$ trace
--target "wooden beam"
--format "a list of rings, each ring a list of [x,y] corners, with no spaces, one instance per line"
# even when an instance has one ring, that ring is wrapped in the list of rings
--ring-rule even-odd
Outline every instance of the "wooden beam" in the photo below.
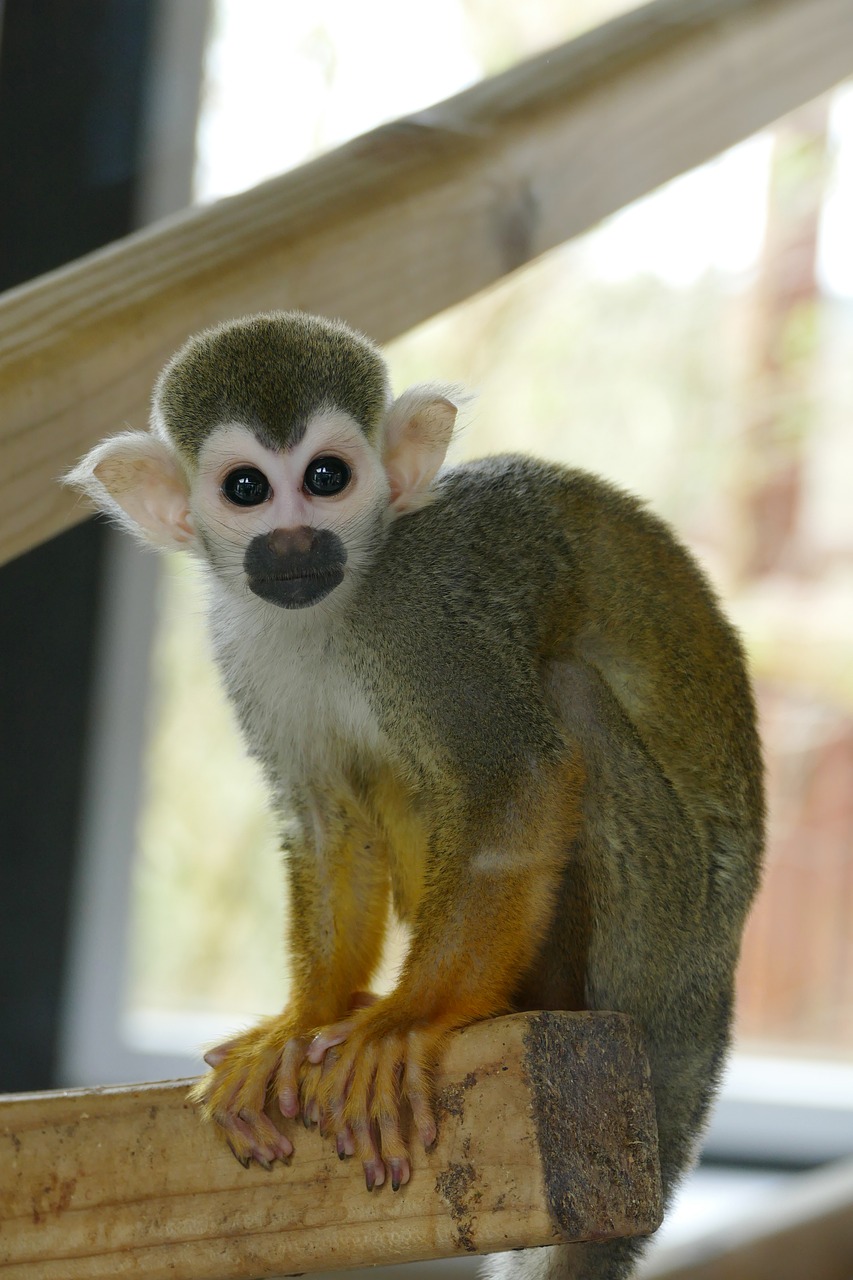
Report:
[[[788,1188],[774,1192],[766,1204],[759,1205],[749,1218],[685,1244],[661,1249],[641,1271],[642,1280],[805,1280],[848,1280],[853,1273],[853,1161],[844,1161],[796,1177]]]
[[[661,1215],[654,1114],[647,1065],[636,1028],[624,1015],[539,1013],[482,1022],[454,1036],[437,1077],[439,1139],[430,1153],[413,1152],[413,1179],[396,1194],[387,1185],[369,1195],[354,1161],[339,1162],[328,1138],[276,1117],[296,1148],[290,1167],[242,1169],[185,1098],[189,1082],[13,1096],[0,1099],[0,1277],[5,1280],[225,1280],[463,1255],[566,1240],[603,1239],[655,1230]]]
[[[0,562],[36,544],[84,515],[55,479],[93,443],[126,422],[144,426],[151,383],[161,364],[190,333],[221,319],[261,309],[294,307],[342,316],[383,342],[461,300],[659,185],[755,131],[853,72],[853,5],[847,0],[659,0],[410,118],[387,125],[250,192],[170,220],[6,295],[0,310]]]

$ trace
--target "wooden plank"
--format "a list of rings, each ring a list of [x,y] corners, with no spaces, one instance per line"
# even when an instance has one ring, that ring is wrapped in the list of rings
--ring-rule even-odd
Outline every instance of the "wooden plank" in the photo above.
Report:
[[[288,1167],[242,1169],[185,1099],[189,1082],[13,1096],[0,1099],[0,1276],[5,1280],[111,1280],[129,1276],[155,1280],[223,1280],[455,1256],[566,1240],[601,1239],[653,1231],[661,1217],[654,1114],[647,1065],[637,1030],[624,1015],[540,1013],[490,1020],[453,1036],[437,1079],[439,1139],[430,1153],[414,1152],[412,1182],[395,1194],[387,1185],[368,1195],[358,1166],[338,1160],[328,1138],[276,1117],[297,1148]]]
[[[36,544],[85,514],[54,480],[94,442],[127,422],[144,425],[151,385],[158,368],[191,331],[234,315],[280,306],[339,315],[383,342],[450,306],[819,93],[853,71],[853,5],[847,0],[658,0],[428,110],[386,126],[248,193],[164,222],[5,296],[0,310],[0,562]]]
[[[643,1280],[806,1280],[849,1280],[853,1272],[853,1161],[844,1161],[799,1176],[788,1189],[775,1193],[769,1203],[760,1206],[748,1219],[680,1246],[662,1250],[641,1270]]]

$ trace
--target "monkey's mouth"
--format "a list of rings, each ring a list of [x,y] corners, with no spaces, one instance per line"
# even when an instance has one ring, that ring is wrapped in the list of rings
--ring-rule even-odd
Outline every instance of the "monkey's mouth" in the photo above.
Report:
[[[315,604],[331,593],[342,582],[344,575],[343,567],[319,571],[290,575],[248,576],[248,584],[252,592],[262,599],[283,608],[293,609],[306,607]]]
[[[329,528],[300,527],[293,529],[276,529],[257,535],[248,545],[244,559],[244,568],[249,587],[259,598],[283,608],[296,609],[311,606],[329,595],[343,581],[347,552],[341,538]]]

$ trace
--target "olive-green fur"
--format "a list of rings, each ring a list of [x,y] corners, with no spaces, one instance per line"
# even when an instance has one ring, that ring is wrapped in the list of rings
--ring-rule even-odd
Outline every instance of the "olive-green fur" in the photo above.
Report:
[[[203,443],[215,425],[234,422],[247,425],[266,446],[287,449],[299,441],[312,415],[323,407],[343,409],[350,414],[372,440],[388,403],[388,384],[383,361],[374,344],[341,322],[295,312],[279,312],[253,316],[211,328],[190,339],[162,371],[155,388],[154,398],[170,436],[185,462],[193,466]]]
[[[495,457],[451,469],[438,478],[432,504],[391,524],[382,554],[362,579],[349,624],[354,645],[363,639],[377,702],[403,717],[421,751],[429,741],[461,768],[512,768],[553,732],[553,717],[543,708],[543,673],[551,662],[580,663],[599,674],[625,717],[626,732],[636,733],[689,814],[697,837],[714,853],[714,881],[721,893],[739,901],[738,917],[754,891],[763,833],[762,772],[753,701],[741,645],[698,567],[665,524],[632,497],[589,474],[520,457]],[[423,734],[415,732],[411,716],[424,719]],[[474,728],[478,747],[470,751]]]
[[[353,638],[390,733],[410,744],[412,770],[467,779],[481,795],[483,823],[528,758],[547,759],[560,735],[579,746],[586,774],[582,827],[567,860],[552,919],[533,967],[520,977],[514,1008],[610,1008],[631,1013],[644,1031],[657,1103],[663,1188],[668,1199],[694,1155],[729,1043],[734,978],[744,921],[758,884],[764,835],[762,764],[753,699],[741,645],[692,557],[640,502],[591,475],[518,457],[497,457],[457,468],[440,477],[432,505],[392,525],[383,554],[365,577],[353,609]],[[493,1273],[533,1279],[620,1280],[632,1271],[640,1243],[623,1241],[516,1255],[491,1263]]]

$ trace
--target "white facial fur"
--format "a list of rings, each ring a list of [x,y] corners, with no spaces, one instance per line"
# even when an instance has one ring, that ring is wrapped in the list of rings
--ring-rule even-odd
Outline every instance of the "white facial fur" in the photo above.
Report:
[[[335,743],[358,741],[369,750],[378,750],[378,729],[346,656],[346,645],[338,646],[333,621],[347,601],[360,569],[377,547],[377,521],[389,519],[389,485],[380,459],[356,423],[342,410],[328,410],[313,417],[299,443],[287,453],[268,448],[244,425],[233,423],[216,428],[203,446],[190,494],[191,518],[207,549],[213,571],[210,618],[212,638],[221,669],[236,698],[248,739],[261,748],[283,803],[293,782],[334,771]],[[325,527],[338,533],[348,548],[344,583],[318,604],[302,609],[282,609],[251,594],[246,582],[242,559],[252,537],[274,530]],[[254,507],[237,507],[223,496],[222,483],[231,470],[242,465],[259,468],[273,489],[269,500]],[[303,484],[308,463],[326,454],[338,457],[350,467],[351,481],[339,494],[327,497],[310,495]]]
[[[300,442],[287,453],[268,448],[244,425],[233,423],[215,428],[202,448],[190,495],[190,515],[222,584],[243,596],[247,591],[242,560],[251,538],[275,529],[330,528],[344,540],[348,556],[345,581],[363,566],[376,541],[376,520],[388,509],[389,485],[380,459],[358,426],[344,411],[332,409],[312,417]],[[270,498],[257,506],[243,507],[234,505],[222,494],[222,483],[229,472],[242,465],[254,466],[266,476],[272,490]],[[326,454],[342,459],[351,471],[350,483],[339,494],[319,497],[309,493],[304,486],[305,471],[311,461]]]

